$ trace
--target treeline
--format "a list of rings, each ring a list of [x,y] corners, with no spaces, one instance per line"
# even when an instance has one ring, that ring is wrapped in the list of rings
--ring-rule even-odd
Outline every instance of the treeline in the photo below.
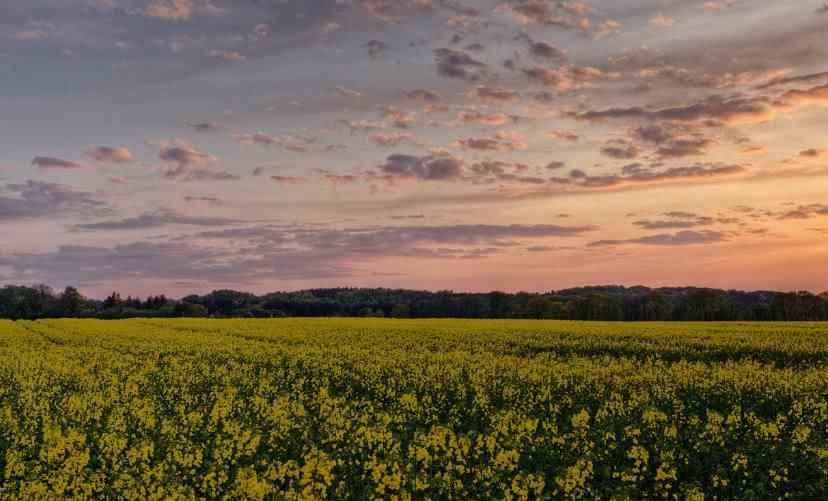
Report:
[[[149,297],[144,300],[130,297],[122,298],[118,293],[114,293],[103,301],[85,298],[75,287],[66,287],[60,294],[44,284],[31,287],[9,285],[0,289],[0,318],[13,319],[68,318],[88,318],[117,319],[143,317],[159,318],[168,317],[208,317],[208,311],[201,305],[172,300],[162,295]]]
[[[162,295],[139,299],[113,293],[104,300],[87,299],[71,286],[58,293],[47,286],[40,285],[35,287],[9,286],[0,289],[0,318],[25,319],[70,317],[113,319],[143,317],[213,317],[220,318],[329,317],[459,318],[542,319],[628,321],[807,321],[828,320],[828,292],[818,295],[807,292],[740,291],[690,287],[650,289],[646,287],[598,286],[568,289],[546,293],[460,293],[449,291],[434,292],[396,289],[314,289],[295,292],[277,292],[259,296],[231,290],[217,290],[205,295],[191,295],[176,301]]]

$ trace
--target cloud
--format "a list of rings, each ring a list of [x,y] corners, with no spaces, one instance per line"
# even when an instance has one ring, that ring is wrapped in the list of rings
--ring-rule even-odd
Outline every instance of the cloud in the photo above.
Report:
[[[322,31],[325,36],[323,39],[323,44],[326,45],[330,43],[328,36],[329,34],[337,31],[341,29],[342,25],[335,21],[328,21],[323,24]]]
[[[34,272],[41,280],[51,283],[72,283],[81,286],[95,284],[101,281],[132,281],[149,278],[203,280],[205,276],[218,281],[232,277],[244,280],[252,278],[244,269],[244,261],[226,251],[186,243],[170,242],[136,242],[107,247],[64,245],[54,251],[39,253],[17,253],[10,256],[0,255],[0,266],[9,266],[20,278]]]
[[[815,159],[821,157],[825,152],[825,150],[816,148],[811,148],[800,151],[797,155],[801,158]]]
[[[313,153],[315,151],[311,148],[306,146],[296,145],[287,145],[283,148],[286,150],[294,153],[307,154]]]
[[[413,214],[411,215],[392,215],[388,216],[388,219],[393,220],[402,220],[421,219],[425,219],[426,217],[425,215],[421,214]]]
[[[23,41],[27,42],[34,41],[38,41],[46,39],[53,35],[56,30],[55,26],[52,23],[42,20],[36,21],[29,21],[24,29],[15,32],[13,38],[19,41]]]
[[[198,132],[214,132],[222,129],[215,122],[198,122],[196,123],[188,123],[189,127]]]
[[[32,161],[32,165],[42,169],[85,169],[86,165],[76,162],[53,157],[45,156],[36,156]]]
[[[463,180],[476,184],[509,183],[530,184],[534,185],[545,184],[546,180],[542,178],[524,175],[529,169],[529,165],[493,160],[486,160],[473,164],[470,168],[469,173]]]
[[[449,17],[446,21],[446,26],[453,30],[457,31],[464,34],[477,33],[484,29],[488,26],[488,22],[480,17],[479,11],[475,11],[470,14],[460,14]],[[472,50],[477,50],[472,43]],[[455,35],[458,39],[459,42],[459,35]]]
[[[407,255],[410,249],[430,244],[460,246],[477,246],[481,245],[505,248],[513,246],[526,239],[569,238],[581,237],[598,229],[594,226],[522,225],[461,224],[444,226],[397,226],[341,229],[277,228],[271,226],[213,231],[196,234],[195,238],[244,239],[264,244],[289,243],[312,253],[334,252],[344,256],[362,255],[366,257],[389,255],[394,256]]]
[[[560,130],[552,130],[545,132],[545,135],[556,139],[569,141],[571,142],[575,142],[579,141],[580,137],[578,133],[572,131]]]
[[[338,174],[330,172],[324,171],[321,173],[323,174],[322,178],[323,180],[335,185],[341,185],[354,183],[364,179],[362,176],[355,174]]]
[[[0,266],[11,269],[15,278],[35,276],[46,283],[71,283],[83,286],[103,282],[135,281],[144,279],[187,280],[217,284],[258,283],[263,280],[294,278],[305,279],[356,276],[363,272],[359,267],[387,257],[402,257],[420,259],[479,259],[528,242],[545,244],[552,239],[581,237],[596,230],[594,226],[507,225],[399,226],[335,229],[269,225],[255,227],[202,231],[173,241],[124,243],[112,247],[62,246],[51,252],[0,254]],[[246,242],[244,246],[226,245],[238,241]]]
[[[557,68],[539,67],[522,69],[523,73],[532,81],[539,83],[545,87],[556,91],[562,93],[585,88],[590,86],[592,82],[619,78],[620,74],[613,72],[605,72],[598,68],[586,66],[569,66]]]
[[[282,138],[270,135],[261,131],[256,133],[239,136],[237,138],[241,144],[245,144],[250,145],[254,144],[265,145],[282,144],[283,142]]]
[[[550,252],[562,250],[573,250],[573,247],[564,247],[546,246],[540,245],[542,246],[530,246],[525,249],[528,252],[539,253],[546,252]]]
[[[658,123],[639,127],[633,130],[633,136],[638,140],[651,143],[658,145],[668,142],[685,133],[686,129],[670,123],[663,124]]]
[[[362,94],[358,91],[350,89],[340,86],[330,89],[337,94],[342,97],[351,98],[356,98],[361,97]]]
[[[386,124],[382,122],[361,120],[355,120],[349,121],[346,120],[338,122],[339,123],[344,124],[350,129],[352,133],[356,131],[374,131],[381,130],[386,128]]]
[[[134,160],[132,153],[127,148],[121,147],[99,146],[86,151],[86,155],[90,158],[98,162],[127,163]]]
[[[510,121],[510,117],[503,114],[487,114],[475,111],[464,111],[459,113],[458,117],[458,121],[463,124],[477,125],[498,126],[502,125]]]
[[[485,102],[496,104],[506,104],[517,100],[520,98],[520,94],[517,90],[498,88],[492,88],[485,86],[477,86],[471,91],[470,95],[478,98]]]
[[[240,176],[227,172],[198,167],[199,164],[217,161],[215,157],[204,153],[191,146],[179,141],[172,142],[168,141],[154,141],[146,144],[159,147],[159,158],[163,161],[177,164],[176,167],[166,169],[162,171],[162,178],[183,181],[220,181],[239,180]]]
[[[385,0],[355,0],[364,10],[368,14],[377,19],[388,23],[392,23],[398,20],[396,13],[389,1]]]
[[[615,20],[610,19],[605,21],[599,25],[595,31],[594,36],[595,39],[600,39],[609,37],[620,33],[622,27],[621,23]]]
[[[531,56],[542,59],[547,59],[556,60],[565,58],[566,56],[565,51],[546,42],[541,41],[539,42],[534,40],[527,35],[523,34],[517,38],[526,40],[528,47],[528,51]]]
[[[106,11],[110,11],[114,10],[117,6],[116,0],[87,0],[87,3],[91,6]]]
[[[461,160],[449,155],[433,155],[422,157],[400,154],[394,154],[387,157],[386,161],[378,167],[381,173],[392,179],[402,178],[415,179],[426,181],[440,181],[457,179],[464,173],[465,163]]]
[[[434,51],[437,63],[437,74],[444,77],[461,79],[472,82],[479,80],[485,75],[486,68],[486,64],[471,57],[468,53],[458,50],[454,50],[445,48],[441,48]]]
[[[596,230],[596,226],[524,225],[517,224],[511,225],[494,225],[478,224],[476,225],[425,226],[392,227],[374,231],[374,235],[386,242],[402,242],[408,240],[426,241],[444,244],[467,245],[477,245],[481,244],[504,245],[504,240],[561,237],[579,237]]]
[[[426,102],[436,102],[440,100],[440,96],[437,92],[430,89],[422,88],[407,91],[406,96],[409,98],[419,100]]]
[[[628,144],[622,141],[620,142],[616,141],[603,145],[600,151],[605,156],[616,159],[632,159],[638,156],[641,152],[640,148],[632,144]]]
[[[165,144],[161,146],[159,153],[159,158],[164,161],[177,163],[181,166],[187,166],[207,162],[214,161],[216,158],[199,151],[193,147],[185,145]]]
[[[191,0],[154,0],[142,11],[144,16],[162,19],[169,21],[177,21],[190,19],[194,13],[195,8]]]
[[[638,220],[633,222],[633,225],[643,229],[650,230],[679,229],[687,229],[702,226],[709,226],[715,222],[714,218],[688,213],[675,211],[664,214],[668,219],[654,220]]]
[[[371,58],[380,58],[385,52],[388,46],[383,42],[376,40],[371,40],[363,46],[368,49],[368,53]]]
[[[465,150],[471,150],[491,152],[512,152],[526,149],[527,145],[519,140],[515,141],[506,141],[501,138],[496,137],[494,138],[473,138],[457,139],[454,143],[454,145]]]
[[[501,176],[507,173],[507,171],[514,168],[513,164],[508,162],[495,160],[486,160],[474,164],[471,166],[471,170],[475,175],[480,177],[493,176]]]
[[[805,89],[795,89],[787,91],[781,96],[781,100],[791,105],[818,104],[828,103],[828,84]]]
[[[135,230],[154,229],[172,225],[205,226],[225,226],[240,223],[236,220],[222,218],[199,216],[188,216],[176,210],[167,208],[161,208],[154,211],[145,213],[135,217],[123,219],[75,225],[75,228],[81,230],[104,230],[108,231],[121,230]]]
[[[402,143],[419,144],[411,135],[412,134],[395,132],[388,133],[378,133],[371,136],[371,141],[380,146],[385,147],[397,146]]]
[[[657,79],[669,79],[683,86],[692,87],[700,87],[716,89],[722,89],[761,84],[777,78],[787,73],[787,70],[748,71],[719,73],[697,73],[684,68],[663,64],[645,67],[639,70],[638,75],[643,80],[643,84],[648,85],[650,81]]]
[[[779,216],[778,219],[783,220],[792,220],[809,219],[821,216],[828,216],[828,205],[822,204],[811,204],[809,205],[800,205],[795,209],[787,211]]]
[[[822,71],[824,72],[813,73],[788,77],[777,78],[757,87],[757,90],[763,90],[774,87],[797,83],[810,83],[816,81],[821,81],[828,80],[828,71]]]
[[[536,24],[564,28],[571,28],[575,26],[583,26],[588,24],[584,22],[587,9],[583,4],[576,2],[571,3],[559,1],[553,2],[542,0],[508,0],[501,5],[500,9],[512,15],[514,19],[523,24]]]
[[[685,122],[693,122],[708,119],[717,120],[725,123],[756,122],[767,120],[773,117],[775,113],[770,100],[764,97],[748,97],[726,98],[714,96],[702,101],[687,105],[681,105],[652,110],[640,107],[618,108],[611,108],[599,111],[595,110],[577,113],[569,113],[569,117],[585,121],[600,121],[608,119],[639,118],[655,120],[663,120]]]
[[[263,39],[267,38],[270,33],[270,29],[269,24],[261,23],[254,26],[252,30],[252,37],[255,39]]]
[[[661,146],[656,150],[656,154],[662,158],[679,158],[687,156],[702,155],[706,154],[709,150],[719,144],[716,140],[708,138],[691,138],[687,139],[674,139]]]
[[[636,244],[636,245],[659,246],[683,246],[709,244],[724,242],[728,239],[725,233],[713,231],[681,231],[674,234],[659,234],[623,240],[602,240],[589,243],[587,247],[605,247]]]
[[[281,146],[287,151],[295,153],[312,153],[315,151],[306,145],[317,143],[318,141],[317,137],[305,136],[273,136],[260,131],[260,132],[238,136],[235,137],[241,144],[250,145],[260,145],[264,146],[277,145]]]
[[[349,145],[339,144],[331,144],[323,147],[318,151],[325,152],[340,152],[345,151],[349,149]],[[287,148],[290,149],[290,147]]]
[[[169,205],[185,209],[183,184],[152,192],[164,180],[233,179],[246,176],[269,155],[285,155],[307,167],[283,165],[289,170],[259,170],[258,182],[283,173],[282,182],[308,182],[314,186],[267,186],[283,193],[294,189],[317,199],[332,188],[325,183],[355,183],[346,189],[351,204],[400,207],[420,201],[450,200],[457,203],[558,196],[562,193],[644,187],[657,183],[685,185],[728,181],[751,173],[739,150],[756,152],[755,143],[736,142],[747,133],[773,155],[757,155],[757,187],[776,172],[764,172],[780,159],[792,156],[801,172],[822,173],[819,141],[789,142],[790,151],[769,134],[779,122],[738,130],[726,126],[766,121],[808,104],[825,104],[828,72],[821,71],[820,17],[791,15],[795,9],[742,4],[728,12],[703,12],[700,0],[687,8],[674,1],[626,8],[607,1],[576,7],[575,0],[496,0],[490,4],[449,0],[323,1],[213,1],[214,10],[204,1],[119,0],[104,11],[82,8],[94,0],[80,0],[82,16],[66,17],[62,7],[53,13],[12,14],[5,29],[13,59],[0,65],[35,64],[41,51],[68,72],[60,80],[104,96],[111,83],[81,71],[85,57],[109,67],[126,61],[119,78],[153,94],[153,89],[183,88],[180,101],[142,100],[138,121],[160,116],[155,108],[176,104],[165,124],[185,126],[190,133],[218,131],[214,118],[236,142],[273,146],[269,149],[244,148],[240,157],[222,135],[213,145],[170,144],[166,153],[155,149],[157,177],[130,176],[128,187],[109,184],[106,171],[95,186],[121,196],[136,191],[137,198],[160,202],[176,186],[183,188]],[[361,73],[314,80],[315,60],[279,80],[277,89],[254,77],[269,65],[317,51],[327,32],[326,58],[342,58],[342,69]],[[56,170],[121,160],[112,152],[78,153],[87,147],[109,144],[72,136],[90,128],[82,116],[58,149],[30,151],[64,157],[42,162]],[[212,50],[239,54],[256,63],[232,68],[247,75],[244,100],[231,99],[225,84],[238,76],[206,57]],[[413,183],[429,180],[457,181],[452,187],[429,183],[397,195],[361,201],[356,191],[385,182]],[[658,215],[646,215],[625,223],[654,232],[718,228]],[[787,122],[794,137],[806,130],[817,113],[804,113]],[[228,129],[265,120],[278,120],[280,129],[241,136],[258,128]],[[624,21],[625,35],[614,42],[590,40],[618,29],[608,15]],[[320,138],[312,144],[277,134],[303,130]],[[132,212],[91,220],[109,222],[155,210],[137,205]],[[16,31],[38,31],[43,43],[14,41]],[[657,14],[678,23],[655,31],[646,24]],[[208,115],[192,115],[193,101],[217,105]],[[525,140],[494,136],[499,127],[523,132]],[[604,124],[561,122],[566,117],[611,121]],[[415,160],[407,162],[387,161],[389,153],[405,153]],[[745,29],[758,18],[767,20],[762,31]],[[13,157],[0,175],[16,176]],[[332,142],[351,145],[348,154],[325,153],[341,148]],[[723,162],[694,163],[721,152]],[[707,38],[692,30],[697,24],[710,27]],[[61,55],[64,48],[75,52],[74,66]],[[222,121],[221,110],[233,106],[236,114]],[[652,89],[647,95],[633,91],[643,82]],[[500,68],[504,58],[512,61],[513,73]],[[370,17],[400,23],[383,27]],[[361,92],[361,100],[336,97]],[[627,143],[605,143],[606,138],[624,138]],[[26,145],[25,138],[12,138],[11,145]],[[450,252],[454,244],[432,247]],[[229,146],[231,159],[218,154]],[[168,51],[175,38],[179,52]],[[55,25],[35,24],[42,17]]]
[[[242,63],[247,61],[247,57],[240,53],[235,51],[212,50],[208,52],[208,56],[219,61],[227,63]]]
[[[228,204],[227,200],[220,198],[216,197],[200,196],[185,196],[184,199],[185,202],[204,202],[212,205],[221,206]]]
[[[298,176],[291,176],[275,175],[271,176],[271,180],[279,184],[301,184],[308,183],[312,181],[310,178]]]
[[[720,143],[714,139],[701,136],[697,131],[694,124],[665,122],[642,126],[637,128],[632,131],[633,138],[645,142],[657,145],[656,153],[661,159],[670,158],[678,158],[696,155],[703,155]]]
[[[223,10],[214,5],[210,0],[152,0],[144,9],[132,9],[127,12],[169,22],[178,22],[187,21],[196,15],[219,15]]]
[[[384,106],[380,108],[383,118],[395,127],[405,129],[410,127],[417,117],[417,113],[412,111],[400,109],[392,106]]]
[[[625,166],[621,175],[609,175],[591,176],[580,170],[572,170],[568,177],[549,179],[553,183],[591,189],[600,189],[636,185],[654,184],[677,181],[709,180],[737,176],[749,172],[748,166],[735,164],[709,163],[710,164],[698,163],[688,167],[675,167],[662,170],[653,170],[645,168],[639,164],[633,164]]]
[[[653,26],[667,27],[675,24],[675,20],[671,18],[665,16],[663,13],[659,12],[650,19],[649,23]]]
[[[700,7],[705,10],[720,10],[724,9],[729,8],[736,4],[737,0],[723,0],[719,1],[708,1],[703,3]]]
[[[433,13],[436,9],[436,2],[439,0],[407,0],[406,5],[411,9],[418,12],[425,13]]]
[[[70,186],[60,184],[39,182],[31,180],[21,184],[7,184],[0,187],[0,221],[17,220],[45,217],[80,216],[88,217],[107,214],[110,210],[107,205],[91,193],[78,190]]]
[[[239,180],[240,176],[224,171],[219,171],[203,168],[195,168],[181,163],[178,167],[169,169],[162,174],[165,179],[175,179],[183,181],[226,181]]]

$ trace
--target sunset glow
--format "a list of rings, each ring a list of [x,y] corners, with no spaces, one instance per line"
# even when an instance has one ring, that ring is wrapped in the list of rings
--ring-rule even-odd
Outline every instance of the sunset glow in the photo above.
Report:
[[[31,0],[2,2],[0,16],[0,283],[74,285],[90,295],[203,292],[224,287],[260,292],[322,286],[370,286],[465,290],[545,291],[588,284],[696,285],[724,288],[824,291],[828,286],[828,6],[824,2],[614,0],[574,2],[538,0],[264,0]]]

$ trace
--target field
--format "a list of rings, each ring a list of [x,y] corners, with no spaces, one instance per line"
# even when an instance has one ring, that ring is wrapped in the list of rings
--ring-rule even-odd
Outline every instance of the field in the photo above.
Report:
[[[31,499],[66,497],[164,498],[440,498],[763,499],[825,499],[828,494],[828,324],[629,324],[515,321],[416,321],[344,319],[287,319],[283,320],[137,320],[110,322],[92,320],[0,321],[0,498]]]

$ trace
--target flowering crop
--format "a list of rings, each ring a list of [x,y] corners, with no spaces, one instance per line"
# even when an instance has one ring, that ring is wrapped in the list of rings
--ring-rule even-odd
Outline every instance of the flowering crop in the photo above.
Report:
[[[828,328],[821,324],[624,324],[567,322],[338,319],[287,319],[283,320],[135,320],[112,322],[92,320],[0,321],[0,498],[44,499],[65,497],[303,499],[332,498],[444,499],[502,498],[507,499],[733,499],[825,499],[828,495]]]

